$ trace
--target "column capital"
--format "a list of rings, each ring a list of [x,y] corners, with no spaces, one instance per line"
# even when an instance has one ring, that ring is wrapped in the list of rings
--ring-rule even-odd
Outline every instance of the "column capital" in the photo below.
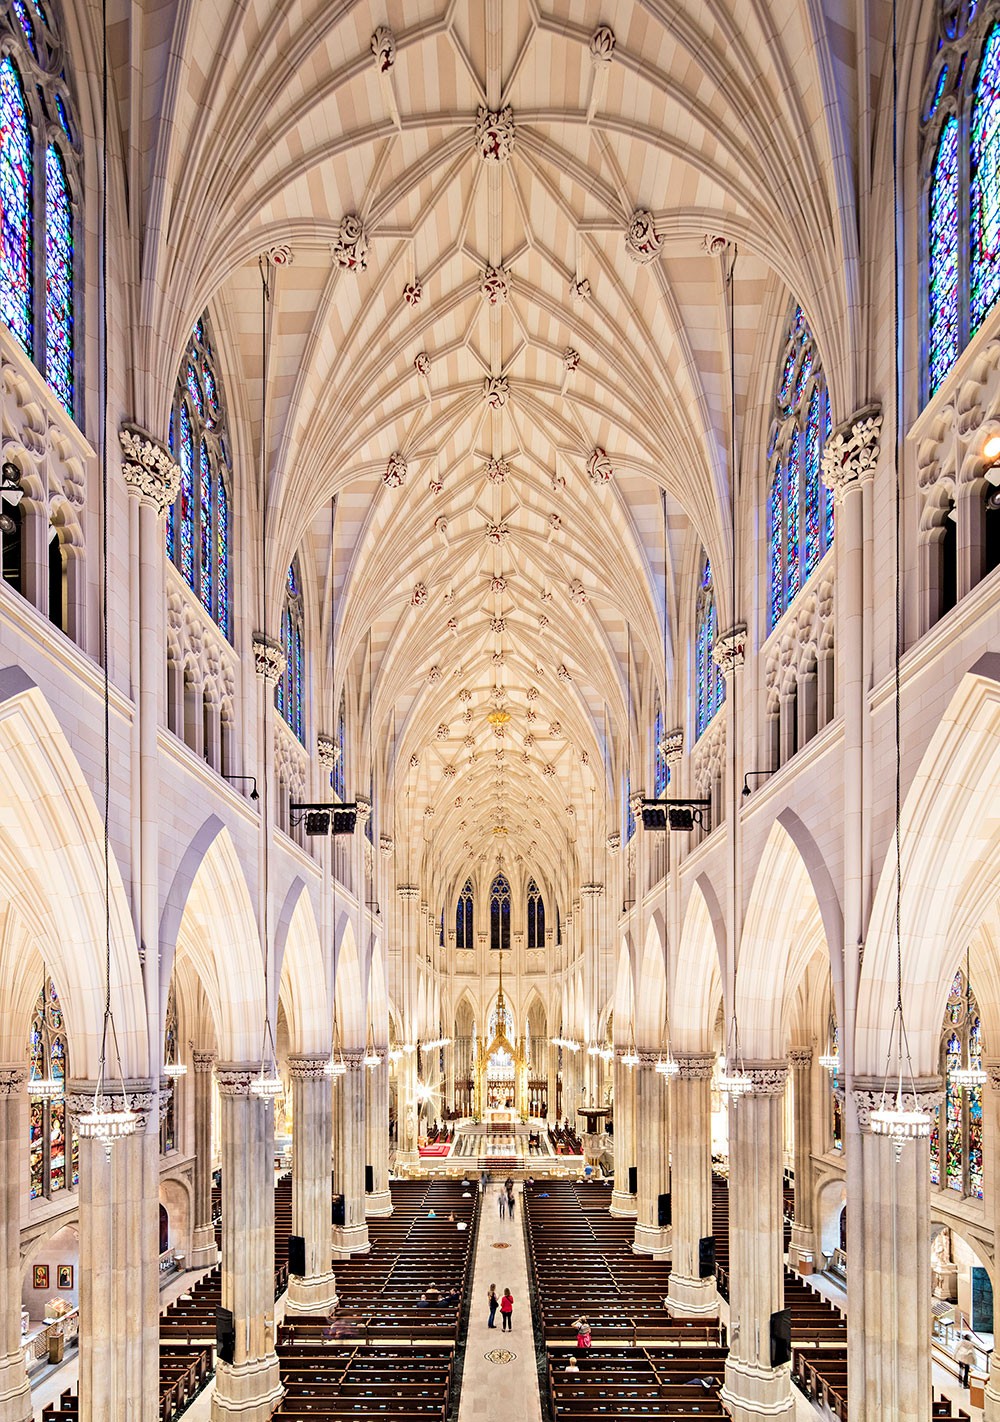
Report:
[[[607,835],[606,844],[607,850],[611,853],[615,853],[621,848],[621,837],[620,832],[615,831]]]
[[[124,421],[119,430],[119,440],[123,457],[122,466],[123,477],[129,492],[154,508],[161,516],[177,496],[182,471],[167,446],[136,424]]]
[[[26,1067],[16,1064],[5,1064],[0,1066],[0,1098],[19,1095],[28,1075]]]
[[[684,735],[683,728],[674,728],[664,734],[660,742],[660,749],[668,766],[672,766],[678,763],[682,758],[684,746]]]
[[[211,1072],[217,1059],[217,1053],[210,1050],[192,1049],[192,1061],[195,1074],[207,1074]]]
[[[655,1068],[656,1064],[661,1060],[661,1053],[658,1051],[645,1051],[637,1049],[636,1054],[638,1058],[638,1064],[641,1069]]]
[[[1000,1091],[1000,1062],[996,1061],[988,1061],[984,1063],[987,1073],[989,1086],[996,1091]]]
[[[734,670],[744,666],[746,643],[746,626],[744,622],[734,625],[725,632],[716,637],[712,649],[712,656],[716,665],[727,679]]]
[[[138,1131],[145,1134],[150,1114],[158,1105],[157,1093],[149,1079],[129,1079],[124,1082],[104,1082],[101,1095],[97,1097],[97,1082],[84,1079],[74,1079],[67,1083],[65,1098],[66,1109],[73,1119],[94,1109],[96,1103],[99,1109],[104,1111],[124,1109],[125,1101],[138,1118]]]
[[[789,1049],[788,1054],[788,1060],[791,1067],[795,1068],[802,1068],[807,1067],[811,1064],[813,1057],[813,1051],[811,1047],[803,1046],[797,1046]]]
[[[760,1096],[781,1096],[784,1092],[788,1075],[788,1065],[786,1061],[744,1062],[740,1067],[751,1079],[751,1095]]]
[[[880,404],[872,403],[857,411],[833,431],[826,441],[821,460],[821,476],[824,484],[833,494],[838,505],[852,489],[862,486],[873,478],[880,452],[880,438],[883,419]]]
[[[886,1092],[884,1080],[873,1078],[855,1077],[852,1095],[857,1112],[860,1129],[867,1134],[870,1130],[870,1120],[872,1112],[880,1108],[884,1097],[891,1107],[895,1102],[895,1094],[890,1083],[890,1089]],[[916,1078],[912,1083],[912,1089],[903,1091],[902,1098],[903,1109],[932,1112],[941,1106],[945,1098],[944,1085],[940,1076]]]
[[[711,1079],[715,1065],[715,1057],[710,1053],[680,1053],[674,1052],[674,1057],[678,1066],[678,1077],[683,1080],[707,1080]]]
[[[369,818],[372,810],[372,802],[369,796],[362,794],[357,794],[355,798],[356,808],[356,824],[363,834],[365,824]]]
[[[216,1064],[215,1073],[220,1096],[225,1097],[248,1097],[252,1094],[250,1089],[253,1082],[260,1074],[261,1066],[260,1062],[240,1063],[227,1062]]]
[[[283,676],[288,661],[281,643],[261,632],[253,632],[253,653],[256,673],[272,686],[276,686]]]
[[[351,1049],[338,1052],[338,1059],[342,1059],[347,1069],[346,1075],[353,1076],[363,1072],[363,1066],[365,1053],[364,1049]]]
[[[583,898],[596,898],[601,896],[604,891],[604,883],[594,882],[581,885],[580,891]]]
[[[287,1064],[291,1080],[311,1080],[324,1079],[326,1075],[326,1068],[329,1061],[329,1053],[325,1054],[295,1054],[287,1056]]]
[[[379,838],[379,849],[382,856],[387,859],[393,855],[394,851],[394,840],[391,835],[382,834]]]
[[[405,902],[411,902],[418,903],[420,899],[420,890],[418,886],[405,884],[397,886],[397,892],[401,900]]]
[[[317,757],[324,768],[332,772],[336,765],[340,755],[340,749],[334,737],[324,732],[318,732],[316,738],[316,747]]]

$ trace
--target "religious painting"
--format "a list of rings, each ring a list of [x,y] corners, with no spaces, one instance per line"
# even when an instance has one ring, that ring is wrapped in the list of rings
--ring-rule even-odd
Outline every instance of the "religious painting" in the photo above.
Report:
[[[74,1267],[70,1264],[61,1264],[57,1266],[57,1287],[62,1290],[72,1290],[74,1285]]]
[[[33,1265],[33,1287],[36,1289],[48,1289],[49,1285],[49,1265]]]

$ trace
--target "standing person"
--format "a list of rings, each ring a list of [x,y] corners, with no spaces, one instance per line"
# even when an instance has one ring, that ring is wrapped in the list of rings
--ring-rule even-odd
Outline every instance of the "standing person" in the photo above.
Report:
[[[500,1308],[502,1316],[502,1331],[512,1331],[513,1296],[509,1288],[505,1288],[503,1296],[500,1303]]]
[[[512,1188],[507,1195],[507,1200],[508,1214],[510,1218],[514,1218],[515,1206],[515,1196]]]
[[[491,1283],[489,1287],[488,1298],[489,1315],[488,1326],[491,1330],[495,1328],[495,1314],[499,1306],[499,1299],[496,1292],[496,1285]]]
[[[970,1334],[962,1334],[954,1351],[954,1357],[959,1367],[959,1375],[960,1387],[968,1389],[970,1368],[977,1361],[977,1353]]]
[[[592,1340],[590,1326],[586,1317],[582,1316],[573,1322],[577,1330],[577,1360],[578,1366],[582,1366],[584,1360],[592,1345]]]
[[[499,1216],[501,1220],[504,1219],[506,1214],[505,1207],[506,1202],[504,1193],[502,1189],[498,1195],[498,1206]]]

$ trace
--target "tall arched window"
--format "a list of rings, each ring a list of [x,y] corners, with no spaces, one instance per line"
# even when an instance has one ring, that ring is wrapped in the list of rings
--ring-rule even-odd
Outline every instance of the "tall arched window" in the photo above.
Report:
[[[471,877],[466,882],[458,898],[456,909],[456,945],[458,949],[471,950],[474,946],[474,892]]]
[[[170,424],[169,443],[181,470],[180,488],[166,518],[166,550],[168,556],[227,638],[232,638],[231,555],[232,513],[231,488],[231,461],[221,381],[217,373],[207,314],[197,322],[179,372]]]
[[[343,802],[346,798],[346,695],[342,693],[338,711],[336,730],[336,751],[335,762],[331,777],[331,787],[335,796]]]
[[[667,761],[664,743],[664,717],[659,695],[656,695],[653,728],[654,798],[662,798],[666,793],[670,777],[670,771]]]
[[[14,0],[0,24],[4,56],[0,64],[0,317],[71,415],[75,415],[74,291],[76,258],[74,240],[74,191],[78,186],[79,153],[71,117],[72,109],[65,77],[65,56],[49,15],[36,0]]]
[[[624,843],[628,843],[634,835],[636,828],[636,822],[632,804],[631,767],[626,769],[626,775],[623,790],[623,804],[622,808],[624,827]]]
[[[718,620],[710,560],[707,556],[703,559],[696,603],[695,640],[695,739],[703,734],[723,702],[725,695],[725,682],[712,654],[718,630]]]
[[[178,1020],[174,984],[171,979],[164,1019],[164,1043],[163,1060],[165,1065],[174,1065],[180,1061],[178,1042]],[[170,1082],[170,1090],[166,1107],[162,1114],[160,1130],[160,1150],[162,1155],[177,1148],[176,1126],[177,1117],[176,1106],[176,1094],[178,1087],[178,1078],[173,1078]]]
[[[935,1110],[930,1146],[931,1182],[962,1196],[983,1197],[983,1106],[981,1086],[964,1087],[954,1082],[953,1073],[967,1065],[981,1069],[983,1052],[981,1019],[977,1001],[964,972],[959,969],[953,980],[946,1005],[941,1041],[941,1063],[945,1086],[945,1105]]]
[[[769,483],[767,506],[769,595],[768,600],[768,631],[773,629],[812,574],[834,539],[833,497],[821,482],[821,454],[831,423],[828,393],[819,354],[802,309],[796,305],[791,315],[779,368],[768,453]]]
[[[275,706],[300,741],[304,742],[304,662],[303,629],[304,623],[301,586],[297,561],[293,561],[287,571],[284,607],[281,620],[281,642],[286,658],[285,672],[275,688]],[[342,765],[343,757],[342,751],[334,768],[334,776]]]
[[[545,947],[545,911],[543,898],[534,878],[528,880],[527,889],[527,945],[529,949],[540,949]]]
[[[29,1174],[31,1199],[50,1196],[79,1184],[79,1149],[76,1133],[68,1130],[69,1121],[64,1097],[48,1098],[31,1098],[29,1081]],[[65,1083],[71,1073],[65,1022],[58,995],[51,978],[47,978],[36,1002],[29,1037],[30,1076],[36,1078],[52,1078]]]
[[[490,889],[490,941],[492,950],[508,950],[510,946],[511,891],[508,880],[502,872],[495,876]]]
[[[992,7],[970,0],[939,0],[936,41],[925,87],[922,114],[922,168],[924,179],[923,242],[925,254],[925,289],[923,318],[926,331],[925,396],[933,395],[970,338],[975,334],[1000,297],[1000,28]]]

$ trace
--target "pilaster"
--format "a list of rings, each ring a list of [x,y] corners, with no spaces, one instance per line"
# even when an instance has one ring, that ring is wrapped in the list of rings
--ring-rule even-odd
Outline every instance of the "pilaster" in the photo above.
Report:
[[[365,1153],[365,1070],[362,1050],[346,1050],[341,1054],[347,1071],[335,1080],[334,1091],[335,1128],[333,1142],[335,1190],[344,1197],[344,1225],[333,1226],[332,1237],[333,1247],[339,1257],[365,1252],[370,1248],[365,1213],[364,1175]]]
[[[365,1216],[389,1216],[393,1211],[388,1174],[389,1130],[389,1065],[387,1044],[376,1045],[375,1051],[382,1059],[377,1067],[366,1069],[365,1091],[366,1095],[365,1127],[367,1163],[373,1168],[373,1191],[365,1193]]]
[[[711,1078],[715,1060],[711,1054],[676,1053],[679,1070],[672,1083],[671,1144],[673,1193],[672,1268],[668,1284],[667,1305],[673,1317],[718,1316],[718,1296],[714,1271],[702,1278],[699,1265],[701,1240],[712,1236],[711,1150]]]
[[[292,1215],[293,1233],[305,1240],[305,1275],[289,1275],[286,1312],[293,1314],[323,1314],[337,1304],[336,1281],[331,1265],[330,1232],[331,1198],[330,1162],[332,1143],[332,1103],[326,1055],[293,1055],[287,1058],[292,1090],[293,1122]]]
[[[807,1047],[793,1047],[788,1054],[792,1078],[794,1134],[793,1144],[795,1181],[794,1200],[794,1215],[789,1252],[789,1265],[797,1270],[805,1263],[810,1269],[816,1256],[816,1244],[814,1222],[812,1169],[812,1132],[814,1069],[812,1048]]]
[[[659,1225],[659,1196],[670,1191],[668,1096],[667,1079],[656,1070],[659,1053],[639,1050],[640,1061],[635,1070],[638,1184],[634,1251],[660,1258],[668,1258],[671,1248],[671,1228]]]
[[[610,1213],[617,1216],[635,1217],[637,1212],[637,1196],[628,1189],[629,1169],[635,1166],[635,1098],[634,1069],[630,1070],[616,1053],[614,1065],[614,1189],[611,1196]]]

